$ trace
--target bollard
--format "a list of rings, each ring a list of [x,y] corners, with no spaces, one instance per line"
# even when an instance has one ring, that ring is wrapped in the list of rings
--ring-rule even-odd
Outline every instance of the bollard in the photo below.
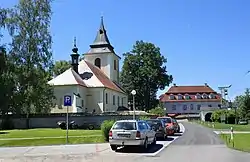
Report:
[[[234,148],[234,138],[233,127],[231,127],[230,134],[230,139],[232,143],[232,144]]]

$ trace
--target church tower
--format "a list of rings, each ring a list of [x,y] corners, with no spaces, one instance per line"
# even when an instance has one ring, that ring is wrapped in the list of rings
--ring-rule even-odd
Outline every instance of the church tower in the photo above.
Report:
[[[111,80],[117,83],[119,83],[119,65],[120,57],[114,52],[114,48],[111,44],[108,38],[107,33],[104,26],[103,17],[101,17],[101,23],[97,33],[96,37],[94,41],[90,46],[90,48],[88,52],[84,54],[84,60],[85,60],[93,64],[102,70],[109,78]]]

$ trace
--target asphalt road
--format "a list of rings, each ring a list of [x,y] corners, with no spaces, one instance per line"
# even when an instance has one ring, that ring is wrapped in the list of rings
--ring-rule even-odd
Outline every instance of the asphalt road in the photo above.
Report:
[[[141,152],[135,153],[131,150],[127,150],[127,153],[119,153],[111,151],[108,146],[104,144],[100,144],[99,149],[104,151],[99,152],[95,152],[91,151],[92,144],[87,147],[73,147],[75,150],[70,149],[72,153],[66,153],[58,155],[54,155],[50,154],[49,156],[44,155],[42,156],[37,154],[37,155],[23,157],[22,156],[9,158],[0,159],[1,162],[23,161],[28,162],[38,161],[49,162],[64,162],[68,161],[81,162],[142,162],[160,162],[164,161],[179,162],[217,162],[250,162],[250,154],[229,149],[218,137],[212,130],[203,127],[199,125],[186,122],[182,122],[185,128],[185,131],[183,135],[176,139],[168,146],[158,154],[154,156],[147,156]],[[154,148],[150,150],[158,151]],[[61,152],[58,149],[57,152]]]
[[[177,139],[172,143],[164,150],[155,157],[150,159],[145,157],[142,161],[153,162],[167,161],[176,162],[214,162],[250,162],[250,154],[230,149],[226,147],[226,146],[212,130],[203,127],[199,125],[186,122],[182,122],[185,128],[185,132],[181,137]]]

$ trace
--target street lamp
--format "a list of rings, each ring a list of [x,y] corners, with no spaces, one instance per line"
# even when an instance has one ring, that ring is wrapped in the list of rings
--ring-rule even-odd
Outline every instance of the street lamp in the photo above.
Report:
[[[133,96],[133,120],[135,120],[135,100],[136,90],[132,90],[131,93]]]

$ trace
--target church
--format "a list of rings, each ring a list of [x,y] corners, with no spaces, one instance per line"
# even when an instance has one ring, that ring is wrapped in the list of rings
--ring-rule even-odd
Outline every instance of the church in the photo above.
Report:
[[[106,112],[116,112],[119,107],[128,107],[128,96],[124,90],[119,83],[119,65],[120,57],[115,53],[114,48],[111,44],[108,38],[107,33],[104,26],[103,18],[101,18],[101,23],[94,42],[90,46],[90,48],[88,52],[84,54],[84,58],[81,60],[79,60],[78,48],[76,46],[76,40],[74,43],[74,47],[72,50],[71,58],[72,60],[71,64],[71,68],[62,73],[51,80],[47,83],[54,87],[55,103],[55,107],[51,109],[51,113],[66,113],[66,107],[64,107],[64,102],[63,100],[65,95],[70,95],[72,99],[72,106],[68,108],[70,113],[94,113],[98,114]]]

